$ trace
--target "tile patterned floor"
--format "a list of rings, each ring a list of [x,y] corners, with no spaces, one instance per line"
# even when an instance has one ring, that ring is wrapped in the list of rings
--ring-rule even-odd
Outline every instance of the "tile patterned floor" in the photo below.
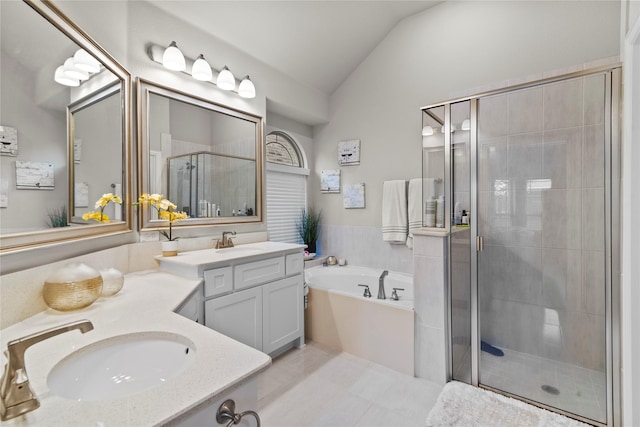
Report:
[[[310,426],[345,427],[365,427],[386,426],[403,427],[424,426],[427,414],[435,403],[443,386],[402,374],[390,369],[346,353],[339,353],[313,342],[308,342],[304,348],[292,350],[274,359],[273,365],[258,377],[258,410],[264,427],[305,427]]]
[[[486,385],[536,401],[602,422],[606,421],[606,378],[605,373],[509,350],[504,350],[504,357],[497,357],[481,351],[481,382]],[[542,390],[542,385],[549,385],[558,389],[559,395],[550,394]]]

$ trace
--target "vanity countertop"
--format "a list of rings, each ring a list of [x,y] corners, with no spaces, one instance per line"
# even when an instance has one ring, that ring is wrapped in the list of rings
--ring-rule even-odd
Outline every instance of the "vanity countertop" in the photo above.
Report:
[[[156,270],[127,274],[122,291],[112,297],[101,298],[85,309],[64,313],[50,309],[0,331],[2,349],[6,349],[8,341],[73,321],[87,319],[93,323],[95,329],[82,335],[79,331],[70,331],[35,344],[26,351],[25,362],[30,383],[41,404],[39,408],[22,416],[2,423],[2,425],[93,426],[141,426],[162,425],[202,403],[221,394],[268,367],[272,361],[269,356],[173,312],[200,285],[200,279],[189,279]],[[180,373],[168,379],[165,384],[134,395],[111,400],[78,402],[53,395],[47,385],[47,375],[56,364],[70,353],[91,343],[119,335],[155,331],[173,333],[187,337],[195,346],[195,360]]]
[[[230,248],[218,249],[206,249],[191,251],[179,252],[177,256],[167,257],[158,256],[160,267],[184,276],[194,278],[201,277],[202,271],[232,262],[238,264],[272,256],[282,253],[305,250],[306,246],[303,244],[296,244],[268,241],[259,242],[239,245]]]

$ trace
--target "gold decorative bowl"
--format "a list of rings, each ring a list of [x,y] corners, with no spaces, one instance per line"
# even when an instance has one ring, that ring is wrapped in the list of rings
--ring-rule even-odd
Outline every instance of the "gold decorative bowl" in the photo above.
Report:
[[[89,306],[99,298],[103,287],[103,279],[99,272],[85,264],[79,263],[72,263],[64,266],[52,274],[45,282],[43,288],[43,297],[46,304],[53,309],[61,311],[71,311]]]

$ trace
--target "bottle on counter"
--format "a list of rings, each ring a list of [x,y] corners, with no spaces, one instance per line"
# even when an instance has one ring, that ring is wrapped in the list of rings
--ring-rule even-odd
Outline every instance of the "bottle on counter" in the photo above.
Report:
[[[470,223],[469,213],[465,210],[463,210],[462,213],[462,224],[465,225],[469,225]]]
[[[437,201],[432,195],[425,203],[425,227],[436,227],[436,209]]]
[[[441,228],[445,227],[444,226],[444,207],[445,203],[444,196],[442,195],[438,197],[436,205],[436,227]]]

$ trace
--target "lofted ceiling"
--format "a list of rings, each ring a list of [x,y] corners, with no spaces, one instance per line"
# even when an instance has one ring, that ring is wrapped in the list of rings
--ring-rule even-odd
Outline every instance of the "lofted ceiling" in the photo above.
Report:
[[[297,81],[329,94],[334,92],[401,19],[429,8],[441,2],[431,0],[395,1],[339,1],[335,0],[317,1],[279,1],[261,0],[257,1],[147,0],[155,6],[228,43],[254,58],[280,71]]]

